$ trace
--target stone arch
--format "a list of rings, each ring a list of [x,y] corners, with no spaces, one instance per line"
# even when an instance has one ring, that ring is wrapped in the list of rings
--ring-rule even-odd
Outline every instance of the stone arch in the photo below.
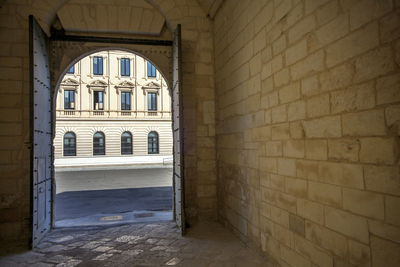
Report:
[[[119,135],[120,135],[125,132],[130,132],[132,135],[132,137],[136,136],[134,135],[137,134],[137,130],[136,132],[133,127],[128,127],[124,126],[119,128],[118,127],[117,131]]]
[[[77,136],[78,128],[71,126],[67,126],[69,127],[61,127],[58,129],[61,136],[62,134],[62,137],[65,133],[70,132],[74,132]]]
[[[159,135],[160,129],[158,127],[154,126],[149,126],[149,128],[148,126],[144,132],[146,133],[146,137],[150,132],[157,132]]]
[[[107,136],[107,133],[106,128],[102,127],[91,127],[89,132],[91,135],[92,137],[96,132],[100,132],[104,133],[105,136]]]
[[[193,11],[195,8],[195,13],[203,18],[208,19],[205,12],[203,10],[195,0],[187,1],[188,3],[177,0],[170,0],[166,1],[162,0],[145,0],[164,16],[167,28],[171,33],[176,27],[176,25],[180,23],[183,19],[185,15],[183,9],[183,7],[191,8]],[[45,0],[39,0],[31,4],[31,8],[30,12],[35,16],[42,27],[49,36],[51,24],[55,21],[57,15],[57,11],[70,0],[55,0],[50,2]]]

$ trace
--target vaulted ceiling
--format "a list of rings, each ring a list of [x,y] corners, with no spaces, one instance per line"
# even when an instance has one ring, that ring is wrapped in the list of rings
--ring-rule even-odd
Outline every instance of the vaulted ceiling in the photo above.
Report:
[[[112,1],[84,0],[70,0],[58,10],[57,15],[64,30],[71,32],[89,32],[97,32],[122,33],[150,35],[159,36],[165,23],[165,19],[163,15],[145,0],[125,1],[120,1],[117,7]]]
[[[207,16],[208,16],[212,19],[213,19],[217,12],[219,8],[222,4],[225,1],[223,0],[196,0],[198,3],[202,8]]]
[[[122,1],[118,1],[118,5],[113,1],[85,0],[68,0],[57,12],[57,16],[59,20],[59,26],[68,32],[81,32],[116,33],[146,35],[160,36],[165,24],[165,18],[159,11],[146,0]],[[207,16],[213,19],[216,13],[224,0],[196,0]]]

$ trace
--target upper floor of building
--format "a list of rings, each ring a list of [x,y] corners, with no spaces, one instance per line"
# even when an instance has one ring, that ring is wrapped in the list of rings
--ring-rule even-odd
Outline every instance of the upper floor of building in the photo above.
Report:
[[[56,109],[57,119],[93,119],[97,120],[108,119],[171,119],[171,97],[169,87],[163,76],[151,62],[137,54],[125,51],[115,50],[108,50],[95,53],[87,56],[78,61],[67,70],[60,84],[57,92]]]

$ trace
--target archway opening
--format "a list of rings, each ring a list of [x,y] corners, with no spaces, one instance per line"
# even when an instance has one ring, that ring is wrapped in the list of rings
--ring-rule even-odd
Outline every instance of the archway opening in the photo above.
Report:
[[[66,68],[58,81],[54,98],[55,117],[54,154],[55,185],[54,226],[59,227],[113,224],[136,222],[147,222],[173,219],[173,178],[172,174],[173,152],[171,89],[163,74],[151,60],[125,49],[100,49],[83,55],[76,59]]]

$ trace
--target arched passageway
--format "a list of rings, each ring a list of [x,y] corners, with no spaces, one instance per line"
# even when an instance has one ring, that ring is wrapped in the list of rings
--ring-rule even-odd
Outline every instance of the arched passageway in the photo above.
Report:
[[[97,48],[94,52],[82,55],[75,59],[59,79],[54,92],[53,103],[55,115],[53,144],[54,150],[53,227],[78,227],[92,225],[102,225],[165,221],[173,219],[173,157],[172,104],[170,83],[152,61],[128,49],[109,49],[105,50]],[[71,142],[74,146],[72,153]]]
[[[62,48],[69,47],[68,45],[54,46],[55,39],[65,45],[66,40],[73,43],[73,37],[64,35],[60,38],[58,34],[49,42],[53,45],[51,58],[47,53],[47,39],[32,15],[30,21],[31,50],[32,64],[31,73],[33,82],[32,89],[34,97],[33,102],[33,141],[35,145],[32,156],[36,163],[33,167],[34,178],[33,185],[33,245],[36,245],[39,241],[51,227],[52,201],[55,195],[54,185],[54,172],[51,163],[54,156],[51,152],[48,138],[51,134],[51,130],[42,128],[44,124],[48,128],[55,121],[49,118],[49,114],[54,107],[56,100],[51,107],[51,83],[49,79],[49,69],[56,70],[58,66],[52,66],[61,63],[67,54]],[[180,126],[183,122],[182,96],[180,92],[181,86],[180,43],[180,29],[179,24],[172,41],[168,42],[162,41],[152,41],[149,45],[170,46],[172,56],[167,66],[166,61],[167,57],[165,52],[159,64],[164,67],[170,66],[172,81],[170,85],[172,98],[169,105],[173,113],[172,119],[173,143],[173,159],[174,217],[183,233],[185,225],[184,221],[183,156],[183,144],[182,140],[183,132]],[[92,96],[89,107],[89,114],[98,115],[104,115],[105,107],[111,107],[111,99],[108,104],[104,101],[107,84],[99,80],[88,84],[89,92]],[[93,134],[93,156],[105,155],[107,150],[105,134],[100,130]],[[103,72],[103,56],[95,56],[89,60],[94,63],[92,64],[90,75],[107,75],[111,76],[109,63],[111,58],[107,59],[108,64]],[[85,45],[87,51],[92,44],[101,43],[104,38],[95,38],[90,38],[89,45]],[[151,110],[152,116],[156,115],[157,102],[149,104],[147,115]],[[121,39],[109,38],[105,41],[111,44],[120,42],[124,43]],[[62,72],[71,72],[74,67],[76,60]],[[155,78],[154,71],[148,70],[148,78]],[[150,98],[153,93],[147,91],[151,89],[145,89],[150,100],[155,101],[155,97]],[[40,170],[41,166],[47,166],[45,175]],[[63,114],[75,115],[76,113],[69,110]],[[76,51],[76,46],[86,44],[78,42],[72,51]],[[127,43],[131,44],[143,42],[134,40]],[[157,136],[157,151],[152,153],[159,153],[159,145]],[[41,158],[46,159],[42,163],[36,160]],[[91,90],[100,86],[101,90]],[[59,60],[56,55],[63,55]],[[53,70],[53,81],[56,77]],[[83,57],[81,50],[79,57]],[[124,76],[128,70],[124,69]],[[51,65],[49,58],[53,60]],[[135,110],[135,116],[139,115]],[[70,103],[67,108],[71,109]],[[80,111],[79,115],[85,114]],[[47,148],[40,150],[39,147]],[[150,66],[154,68],[152,64],[147,64]],[[112,114],[108,110],[108,115]],[[125,110],[124,115],[128,115]],[[58,81],[60,83],[61,76]]]

